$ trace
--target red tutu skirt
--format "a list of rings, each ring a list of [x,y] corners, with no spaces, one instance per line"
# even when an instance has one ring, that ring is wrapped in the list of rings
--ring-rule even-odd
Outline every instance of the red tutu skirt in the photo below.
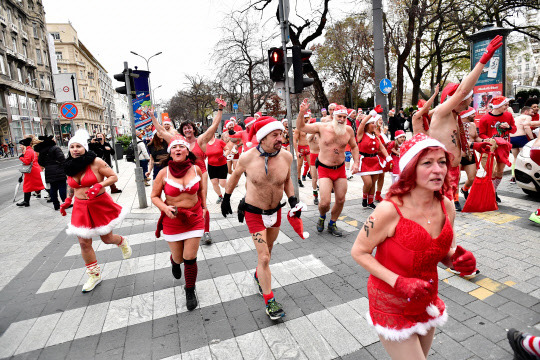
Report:
[[[73,208],[71,222],[65,232],[69,235],[74,235],[79,237],[88,239],[97,236],[109,234],[113,229],[121,223],[128,211],[123,211],[122,207],[114,202],[111,196],[106,192],[93,199],[86,200],[75,198],[73,202]]]
[[[159,220],[158,221],[157,228],[155,234],[158,239],[161,235],[161,231],[163,231],[163,238],[167,241],[179,241],[195,237],[199,237],[203,236],[205,224],[203,216],[203,212],[200,197],[197,204],[191,208],[178,208],[178,215],[173,219],[169,218],[162,212]]]
[[[379,174],[383,172],[383,170],[379,161],[380,160],[378,156],[371,157],[361,156],[360,161],[359,171],[359,175],[370,175]]]

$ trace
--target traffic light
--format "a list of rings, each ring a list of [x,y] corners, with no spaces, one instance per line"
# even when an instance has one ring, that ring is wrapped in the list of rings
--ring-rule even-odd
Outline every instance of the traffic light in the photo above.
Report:
[[[269,65],[270,79],[274,82],[285,81],[285,62],[283,49],[272,47],[268,52],[268,61]]]
[[[138,75],[133,73],[132,69],[128,69],[129,73],[129,78],[130,84],[129,82],[130,91],[132,96],[135,97],[135,89],[134,78],[138,78]],[[126,82],[125,73],[126,72],[122,72],[122,73],[114,75],[114,79],[118,81],[119,82],[124,83]],[[114,88],[117,93],[128,95],[128,91],[125,85],[120,87]]]
[[[303,89],[313,84],[314,79],[308,77],[304,78],[305,65],[309,64],[309,59],[312,54],[312,51],[299,48],[301,46],[294,45],[292,48],[292,60],[294,79],[294,94],[302,93]]]

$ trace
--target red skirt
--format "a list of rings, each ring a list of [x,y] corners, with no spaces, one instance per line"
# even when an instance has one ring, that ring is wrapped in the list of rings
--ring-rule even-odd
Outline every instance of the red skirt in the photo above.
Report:
[[[382,173],[383,171],[382,167],[379,161],[380,160],[378,156],[369,157],[363,156],[361,156],[360,159],[359,175],[363,176],[364,175],[373,175]]]
[[[110,195],[106,192],[92,199],[87,200],[75,198],[73,202],[73,208],[71,221],[65,233],[87,239],[97,236],[109,234],[113,229],[121,223],[128,210],[123,210],[121,206],[115,203]]]
[[[204,232],[205,222],[203,216],[203,211],[200,198],[193,208],[178,208],[178,215],[173,219],[171,219],[162,212],[159,220],[158,221],[157,228],[155,234],[158,239],[161,235],[161,231],[163,231],[163,238],[168,241],[178,241],[196,237],[201,237]]]

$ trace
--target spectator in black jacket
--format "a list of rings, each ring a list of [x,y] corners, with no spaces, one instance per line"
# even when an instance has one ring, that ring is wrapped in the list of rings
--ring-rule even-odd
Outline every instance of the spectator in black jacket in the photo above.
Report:
[[[105,135],[102,133],[98,133],[95,138],[93,138],[89,144],[89,149],[95,152],[97,156],[104,160],[112,169],[111,155],[115,155],[114,149],[109,143],[105,141]],[[123,190],[118,189],[115,184],[110,185],[111,193],[121,193]]]
[[[63,203],[66,198],[66,176],[63,167],[65,157],[61,149],[56,144],[52,135],[50,136],[39,136],[39,140],[43,141],[35,146],[34,149],[39,154],[38,159],[38,163],[45,171],[45,181],[50,184],[49,194],[55,210],[59,210],[60,204],[58,197],[58,193]]]

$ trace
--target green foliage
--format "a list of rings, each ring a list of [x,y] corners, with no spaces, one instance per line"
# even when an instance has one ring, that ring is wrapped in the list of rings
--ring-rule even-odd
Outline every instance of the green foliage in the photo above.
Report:
[[[117,136],[117,141],[122,143],[122,145],[124,152],[126,151],[128,146],[132,141],[132,136],[130,135],[123,135],[118,137]]]

